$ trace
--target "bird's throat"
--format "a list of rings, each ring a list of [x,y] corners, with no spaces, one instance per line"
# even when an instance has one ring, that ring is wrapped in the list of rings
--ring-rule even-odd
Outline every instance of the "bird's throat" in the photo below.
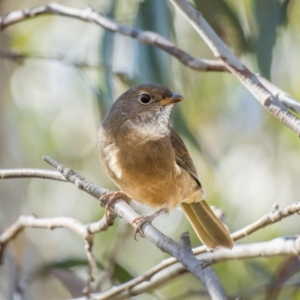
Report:
[[[145,112],[139,115],[133,120],[126,120],[122,127],[123,131],[124,129],[128,132],[128,136],[133,136],[140,140],[157,140],[165,137],[170,135],[170,129],[169,124],[172,107],[172,105],[168,106],[154,112]],[[135,133],[135,135],[132,134],[133,130]]]

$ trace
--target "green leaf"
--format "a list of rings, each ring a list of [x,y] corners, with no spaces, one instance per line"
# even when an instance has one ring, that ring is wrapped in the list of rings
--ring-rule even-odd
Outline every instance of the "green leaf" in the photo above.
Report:
[[[165,52],[150,45],[139,43],[137,45],[137,56],[136,65],[137,81],[142,83],[147,82],[157,82],[169,86],[170,82],[169,74],[170,68],[169,69],[170,57]],[[156,32],[168,39],[170,39],[171,33],[173,29],[171,19],[168,3],[164,0],[153,0],[141,2],[139,6],[136,21],[133,27],[143,30]]]
[[[104,81],[100,82],[101,88],[101,93],[97,98],[100,108],[100,112],[102,119],[105,115],[110,107],[113,101],[113,86],[112,81],[113,79],[111,69],[113,58],[113,53],[115,37],[115,34],[105,30],[103,36],[102,40],[100,44],[101,45],[100,50],[101,62],[102,60],[104,67],[103,76],[103,80]],[[114,20],[115,12],[115,1],[111,1],[109,10],[106,16]]]
[[[274,46],[276,42],[278,27],[284,24],[286,19],[288,4],[289,6],[290,1],[270,0],[266,1],[256,0],[253,3],[253,12],[255,16],[255,23],[252,27],[257,27],[257,35],[254,39],[253,44],[254,50],[256,54],[258,64],[260,71],[265,78],[270,78],[270,72],[272,60],[272,51]]]

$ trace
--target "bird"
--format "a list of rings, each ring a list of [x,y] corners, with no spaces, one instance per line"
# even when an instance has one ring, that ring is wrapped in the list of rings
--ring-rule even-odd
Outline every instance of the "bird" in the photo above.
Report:
[[[209,249],[220,247],[231,249],[233,245],[233,241],[228,230],[214,213],[204,198],[204,193],[196,169],[185,144],[178,134],[170,125],[170,119],[173,105],[183,100],[182,96],[173,92],[168,88],[162,85],[154,83],[138,84],[130,88],[122,94],[118,98],[113,104],[100,125],[97,140],[97,145],[101,160],[109,176],[125,195],[147,206],[158,209],[153,218],[176,207],[180,206],[201,242]]]

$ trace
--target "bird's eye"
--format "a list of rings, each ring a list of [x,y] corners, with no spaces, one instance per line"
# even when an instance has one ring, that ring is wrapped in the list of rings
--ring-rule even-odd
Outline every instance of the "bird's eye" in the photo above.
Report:
[[[151,98],[150,97],[148,94],[141,94],[140,97],[140,102],[144,104],[148,104],[149,103]]]

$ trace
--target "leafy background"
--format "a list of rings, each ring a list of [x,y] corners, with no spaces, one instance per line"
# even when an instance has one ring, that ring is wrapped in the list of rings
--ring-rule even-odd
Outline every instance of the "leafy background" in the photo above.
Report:
[[[131,85],[144,82],[158,82],[185,96],[185,100],[174,111],[173,124],[188,146],[207,194],[207,200],[224,211],[231,231],[241,228],[268,212],[273,204],[277,203],[282,207],[298,200],[300,195],[299,174],[299,143],[296,136],[267,113],[230,74],[196,72],[187,68],[162,51],[123,36],[107,32],[96,25],[58,16],[44,16],[11,26],[0,34],[0,50],[12,50],[28,53],[62,54],[69,62],[31,59],[12,61],[0,56],[0,168],[49,168],[41,159],[46,153],[104,188],[116,189],[103,170],[96,149],[96,135],[101,120],[114,99]],[[194,4],[222,38],[250,69],[263,75],[300,100],[299,54],[300,33],[299,1],[255,0],[234,1],[230,0],[195,0]],[[77,295],[86,276],[86,264],[82,240],[66,229],[54,231],[27,229],[7,247],[4,263],[0,268],[0,298],[9,299],[13,293],[15,280],[20,279],[26,286],[25,299],[62,299]],[[2,230],[19,214],[35,213],[40,217],[71,216],[87,223],[98,220],[104,214],[97,201],[68,184],[37,179],[0,180],[0,226]],[[124,1],[97,0],[91,1],[57,1],[59,3],[83,9],[88,5],[121,23],[145,30],[155,31],[174,42],[179,47],[199,58],[213,58],[211,52],[183,17],[166,0]],[[219,263],[214,267],[229,297],[243,296],[247,299],[297,299],[299,282],[299,261],[293,258],[277,257]],[[153,266],[167,256],[144,239],[134,242],[132,229],[121,219],[108,231],[97,236],[93,249],[100,267],[95,288],[108,289],[112,284],[126,281]],[[198,299],[202,286],[192,275],[186,274],[150,294],[138,296],[133,299]],[[295,216],[259,231],[241,242],[265,241],[276,237],[299,233],[299,216]],[[154,224],[165,233],[176,240],[181,232],[190,229],[193,246],[198,245],[198,241],[181,212],[175,209],[165,217],[155,220]],[[39,0],[1,0],[0,14],[47,3]],[[69,63],[77,61],[100,65],[100,67],[78,67]],[[147,214],[152,211],[137,204],[136,209]],[[109,263],[111,257],[115,263]]]

